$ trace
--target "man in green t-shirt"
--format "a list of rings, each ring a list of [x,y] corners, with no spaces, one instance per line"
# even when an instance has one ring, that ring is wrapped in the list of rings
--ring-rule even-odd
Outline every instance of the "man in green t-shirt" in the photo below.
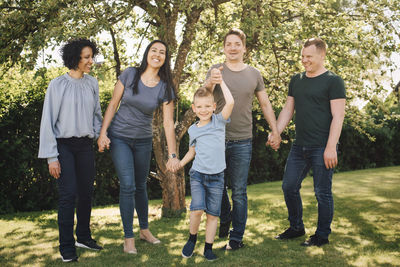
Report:
[[[305,72],[294,75],[289,83],[289,91],[286,103],[278,118],[277,127],[280,135],[295,113],[296,138],[289,154],[286,165],[282,186],[290,223],[290,227],[285,231],[277,236],[276,239],[291,239],[304,235],[305,231],[302,216],[302,201],[300,195],[301,184],[308,172],[312,167],[315,193],[318,204],[318,224],[314,235],[301,244],[305,246],[319,246],[329,243],[328,237],[331,232],[330,226],[333,217],[332,177],[334,168],[337,164],[337,148],[345,113],[345,89],[343,80],[338,76],[324,67],[324,62],[327,48],[325,42],[318,38],[311,38],[304,43],[301,54]]]

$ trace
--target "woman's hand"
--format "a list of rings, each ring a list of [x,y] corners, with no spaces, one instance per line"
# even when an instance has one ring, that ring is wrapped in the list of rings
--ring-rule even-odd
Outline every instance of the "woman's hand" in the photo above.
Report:
[[[104,152],[105,147],[107,149],[109,149],[110,148],[110,144],[111,142],[109,138],[108,139],[107,135],[103,134],[104,135],[100,135],[97,141],[98,147],[99,147],[98,151],[100,152]]]
[[[56,179],[58,179],[60,177],[61,169],[59,161],[58,160],[53,162],[52,162],[48,164],[49,170],[50,175],[54,177]]]
[[[180,162],[180,160],[176,158],[170,158],[167,163],[166,166],[168,171],[174,172],[178,171],[181,167]]]

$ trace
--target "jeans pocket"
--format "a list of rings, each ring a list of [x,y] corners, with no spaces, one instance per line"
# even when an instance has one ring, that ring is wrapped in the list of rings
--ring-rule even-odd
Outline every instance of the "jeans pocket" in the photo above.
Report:
[[[189,171],[189,173],[188,173],[190,177],[192,177],[196,171],[191,168]]]

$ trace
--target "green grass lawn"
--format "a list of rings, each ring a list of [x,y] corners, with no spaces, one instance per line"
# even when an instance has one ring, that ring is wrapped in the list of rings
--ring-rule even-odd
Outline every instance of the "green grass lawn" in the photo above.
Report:
[[[400,166],[392,167],[340,173],[334,175],[334,188],[335,212],[329,246],[305,248],[299,245],[306,237],[290,241],[275,240],[274,236],[282,231],[288,226],[287,213],[281,189],[281,182],[257,184],[248,187],[249,208],[247,225],[244,241],[246,246],[238,251],[225,252],[219,249],[226,244],[226,240],[216,239],[214,247],[219,258],[216,262],[209,263],[202,256],[204,245],[204,234],[205,220],[201,225],[195,255],[189,259],[182,259],[181,250],[188,236],[188,213],[180,218],[166,219],[160,217],[161,200],[150,201],[149,213],[150,229],[163,243],[159,245],[151,245],[137,240],[138,255],[129,255],[122,252],[123,235],[118,206],[96,207],[92,213],[91,226],[93,237],[104,246],[104,251],[94,252],[78,248],[79,262],[68,264],[72,266],[173,266],[179,265],[196,266],[280,266],[400,266]],[[64,266],[58,252],[57,211],[12,214],[0,216],[0,266]],[[317,204],[313,193],[312,179],[308,176],[303,184],[302,195],[304,207],[304,220],[307,236],[314,234],[317,218]],[[138,236],[138,223],[135,217],[135,232]],[[186,202],[189,208],[190,197]]]

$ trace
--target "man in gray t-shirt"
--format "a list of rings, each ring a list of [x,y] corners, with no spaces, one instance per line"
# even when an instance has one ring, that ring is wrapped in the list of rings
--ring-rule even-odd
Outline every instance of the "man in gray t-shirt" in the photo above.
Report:
[[[226,126],[226,148],[225,152],[226,156],[225,185],[221,208],[219,237],[227,237],[231,221],[233,228],[230,232],[229,243],[225,249],[237,249],[243,247],[242,241],[247,219],[247,180],[252,151],[252,103],[254,95],[256,95],[263,113],[272,131],[269,143],[273,149],[278,149],[281,140],[277,130],[275,115],[267,95],[265,91],[263,79],[259,71],[251,66],[244,64],[243,57],[246,50],[245,42],[246,36],[240,29],[232,29],[226,35],[224,39],[224,53],[226,57],[226,61],[222,64],[214,65],[208,72],[205,86],[210,89],[214,89],[214,96],[217,103],[217,113],[223,106],[224,102],[221,90],[218,85],[223,79],[232,93],[235,103],[231,117],[231,123]],[[232,211],[226,188],[226,186],[228,179],[232,187],[232,200],[233,204]],[[219,68],[221,71],[221,75],[216,74],[211,74],[212,68]]]

